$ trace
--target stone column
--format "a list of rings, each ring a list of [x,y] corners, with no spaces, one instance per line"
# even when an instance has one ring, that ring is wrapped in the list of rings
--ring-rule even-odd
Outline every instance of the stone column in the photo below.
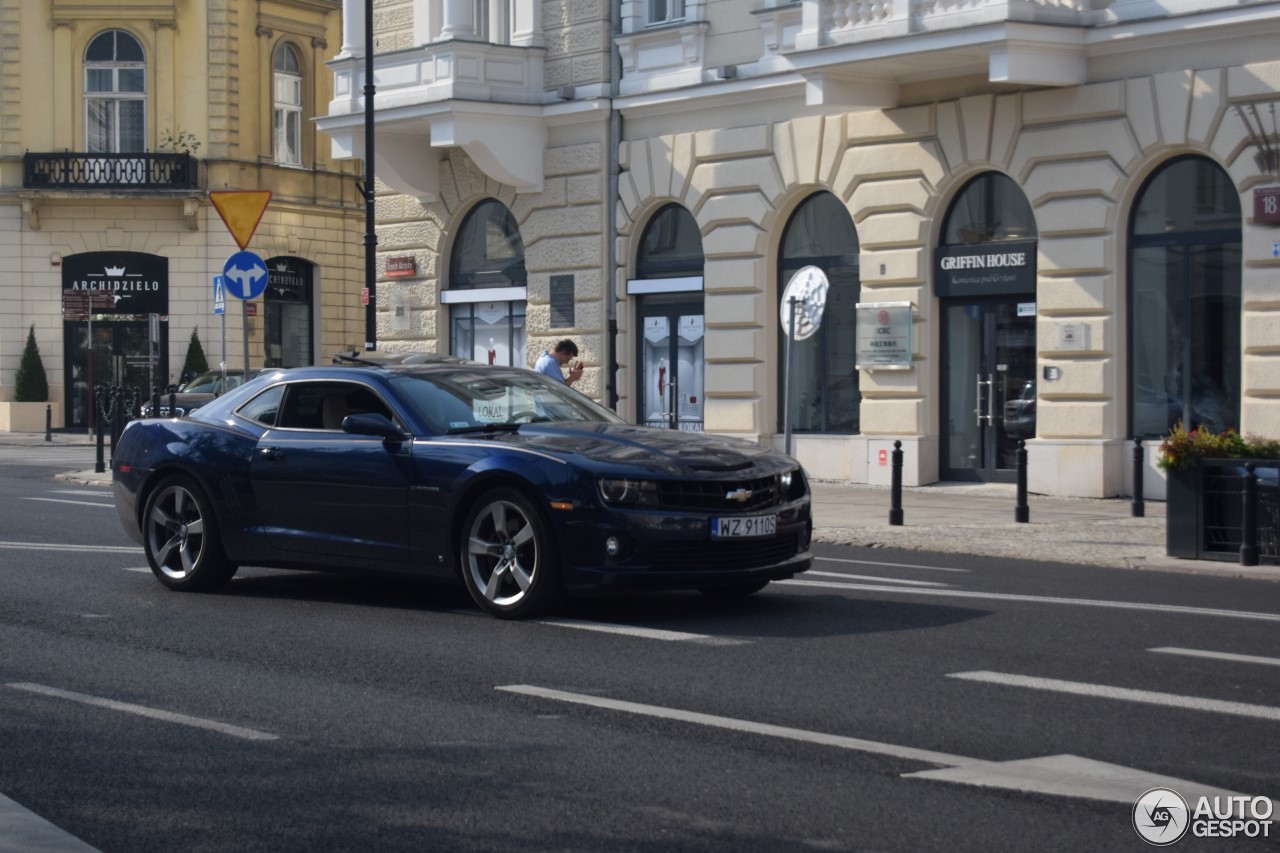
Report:
[[[83,110],[83,106],[74,100],[73,76],[80,63],[74,60],[71,53],[71,38],[74,24],[69,22],[54,22],[54,55],[52,64],[54,117],[54,149],[85,150],[85,139],[75,139],[75,115]]]
[[[273,136],[274,108],[274,73],[272,51],[273,30],[260,26],[256,30],[256,34],[259,38],[258,47],[259,53],[258,66],[261,71],[259,77],[258,142],[257,158],[259,162],[274,162],[275,157]]]
[[[342,44],[339,54],[334,58],[363,57],[364,42],[365,4],[373,0],[343,0],[342,15]]]
[[[440,40],[456,39],[477,41],[475,6],[474,0],[444,0],[443,19],[440,34]]]
[[[159,139],[159,134],[167,130],[176,139],[179,132],[175,116],[176,102],[174,82],[176,78],[175,53],[174,47],[176,23],[172,21],[153,21],[151,25],[156,34],[155,60],[148,83],[154,86],[155,98],[155,125],[152,129],[155,139]]]

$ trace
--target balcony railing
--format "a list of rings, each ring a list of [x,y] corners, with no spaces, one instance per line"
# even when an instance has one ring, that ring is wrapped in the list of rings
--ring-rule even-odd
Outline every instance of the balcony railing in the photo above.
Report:
[[[1063,25],[1088,25],[1093,19],[1093,3],[1089,0],[804,0],[805,20],[798,42],[802,49],[946,29],[1010,21]]]
[[[197,160],[189,154],[145,152],[129,153],[28,153],[23,157],[23,187],[29,189],[63,189],[186,190],[198,188]]]

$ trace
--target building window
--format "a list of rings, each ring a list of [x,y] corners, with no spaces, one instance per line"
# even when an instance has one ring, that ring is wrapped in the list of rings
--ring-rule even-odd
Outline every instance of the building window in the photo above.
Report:
[[[829,282],[825,312],[818,332],[803,341],[792,342],[791,397],[792,432],[856,433],[860,430],[859,411],[861,397],[855,356],[856,305],[860,298],[859,243],[850,215],[837,197],[825,192],[810,197],[794,212],[784,231],[778,270],[778,293],[780,298],[792,276],[806,265],[822,268]],[[779,432],[783,431],[786,410],[782,395],[785,373],[786,335],[780,332],[779,343],[778,420]]]
[[[700,232],[695,220],[688,210],[677,204],[670,204],[660,210],[645,228],[637,255],[637,277],[642,279],[673,278],[687,276],[702,276],[704,267],[704,256]]]
[[[685,0],[648,0],[648,24],[658,24],[671,23],[684,20],[685,16]]]
[[[110,30],[100,34],[91,41],[85,54],[85,109],[86,149],[91,153],[141,152],[146,149],[146,63],[141,45],[134,37],[120,30]]]
[[[949,210],[941,243],[948,246],[971,245],[992,242],[1033,239],[1037,237],[1034,214],[1020,187],[1006,175],[988,171],[966,185]]]
[[[1239,426],[1241,397],[1242,225],[1239,195],[1228,174],[1216,164],[1199,156],[1173,160],[1151,176],[1141,192],[1131,219],[1129,262],[1129,371],[1132,435],[1143,437],[1164,435],[1179,421],[1189,430],[1203,425],[1216,431]]]
[[[489,199],[474,207],[462,222],[450,256],[449,288],[442,296],[442,302],[450,305],[451,353],[460,357],[491,364],[528,366],[525,345],[527,335],[525,322],[527,283],[523,245],[515,219],[507,208],[497,200]]]
[[[302,113],[302,86],[301,65],[296,50],[288,44],[281,44],[275,51],[273,59],[273,94],[274,158],[278,164],[298,166],[302,164],[301,139]]]

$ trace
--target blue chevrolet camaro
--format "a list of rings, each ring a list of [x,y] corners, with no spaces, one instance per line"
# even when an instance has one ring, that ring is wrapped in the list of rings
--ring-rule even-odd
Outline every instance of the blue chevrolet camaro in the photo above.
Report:
[[[111,459],[116,504],[121,523],[143,547],[156,578],[172,590],[209,590],[228,582],[239,565],[388,572],[462,581],[480,607],[499,617],[518,618],[545,612],[566,596],[629,589],[698,589],[710,595],[741,596],[810,568],[810,498],[804,472],[792,458],[745,440],[633,426],[574,390],[531,371],[422,355],[393,357],[369,353],[345,356],[332,365],[268,371],[183,418],[133,420],[123,432]]]

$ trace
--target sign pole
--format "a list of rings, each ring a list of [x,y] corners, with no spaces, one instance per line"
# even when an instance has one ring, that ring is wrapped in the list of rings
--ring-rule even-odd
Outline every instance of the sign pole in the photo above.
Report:
[[[96,403],[94,388],[94,360],[92,314],[92,296],[89,295],[89,307],[87,313],[87,333],[88,337],[86,351],[87,367],[86,371],[88,394],[88,402],[89,408],[87,422],[89,435],[93,434],[97,416],[94,410]]]
[[[246,382],[249,376],[250,367],[249,358],[249,335],[248,312],[248,300],[242,300],[243,341],[244,361],[244,375]]]
[[[220,367],[222,375],[222,387],[226,387],[227,344],[226,317],[225,310],[220,316],[221,326],[221,350]]]
[[[791,454],[792,421],[791,414],[790,387],[791,381],[793,340],[795,336],[797,298],[792,295],[789,299],[790,314],[789,319],[789,332],[787,337],[783,400],[784,410],[784,451],[787,455]]]
[[[363,191],[365,204],[365,219],[366,231],[364,237],[365,259],[365,283],[369,296],[365,309],[365,351],[377,350],[377,333],[376,254],[377,240],[375,216],[375,193],[374,160],[375,131],[374,38],[373,0],[365,0],[365,34],[364,56],[365,76],[363,91],[364,99],[365,174]]]

